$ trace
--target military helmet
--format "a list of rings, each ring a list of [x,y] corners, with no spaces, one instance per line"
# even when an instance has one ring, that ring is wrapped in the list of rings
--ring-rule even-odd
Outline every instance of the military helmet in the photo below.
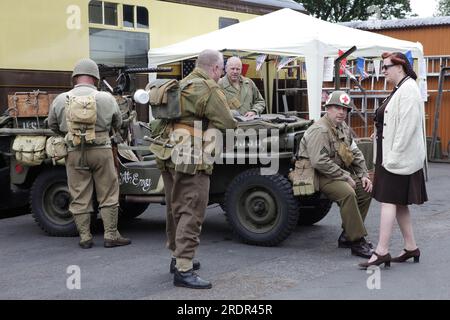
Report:
[[[348,94],[346,92],[342,91],[333,91],[329,96],[325,104],[325,107],[336,106],[338,106],[346,108],[352,110],[355,106],[352,100]]]
[[[72,74],[72,78],[79,75],[88,75],[100,80],[100,77],[98,65],[92,60],[88,58],[85,58],[78,61],[75,66]]]

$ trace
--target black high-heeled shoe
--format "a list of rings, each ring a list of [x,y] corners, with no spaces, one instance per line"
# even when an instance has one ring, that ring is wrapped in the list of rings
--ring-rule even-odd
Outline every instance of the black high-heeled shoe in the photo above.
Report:
[[[404,249],[402,249],[406,252],[397,257],[392,258],[391,261],[394,262],[398,263],[402,263],[406,261],[411,258],[415,259],[414,260],[414,263],[419,263],[420,256],[420,252],[419,248],[414,249],[416,250],[411,250],[411,251]]]
[[[359,267],[364,270],[371,266],[378,266],[384,263],[385,268],[389,268],[390,266],[391,259],[392,259],[390,254],[388,253],[385,255],[380,255],[374,251],[373,254],[377,256],[377,259],[371,262],[369,262],[359,263]]]

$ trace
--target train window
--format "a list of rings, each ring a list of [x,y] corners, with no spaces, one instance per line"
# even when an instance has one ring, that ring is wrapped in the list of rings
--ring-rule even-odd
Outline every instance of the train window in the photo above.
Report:
[[[104,2],[104,23],[107,25],[117,26],[118,24],[117,11],[117,4],[115,3]]]
[[[138,6],[137,9],[137,27],[140,28],[144,28],[148,29],[149,27],[149,17],[147,8]]]
[[[147,66],[148,62],[147,54],[149,49],[149,38],[148,33],[116,30],[111,30],[96,28],[89,28],[90,57],[96,62],[109,65],[128,66]]]
[[[133,28],[134,26],[134,6],[127,5],[123,5],[123,26]]]
[[[229,26],[235,24],[239,23],[239,21],[238,19],[222,17],[219,17],[219,29],[221,29]]]
[[[90,1],[89,6],[89,22],[92,23],[102,24],[103,22],[103,9],[102,2],[100,1]]]

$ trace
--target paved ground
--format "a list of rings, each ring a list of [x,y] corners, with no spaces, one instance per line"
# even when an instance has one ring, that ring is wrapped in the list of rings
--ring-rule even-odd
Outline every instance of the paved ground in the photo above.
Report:
[[[424,205],[411,207],[417,240],[422,252],[421,263],[394,264],[389,270],[381,269],[379,273],[369,274],[356,268],[361,259],[351,256],[348,249],[338,249],[336,241],[340,233],[340,218],[336,205],[324,220],[312,227],[298,227],[294,234],[278,247],[268,248],[245,245],[237,242],[230,230],[219,207],[210,208],[204,225],[198,257],[202,262],[201,276],[213,282],[213,290],[192,290],[173,287],[172,276],[168,273],[169,255],[164,248],[164,206],[152,205],[147,212],[137,219],[121,228],[123,234],[132,238],[133,244],[127,247],[108,249],[102,248],[102,233],[95,234],[96,246],[89,250],[78,249],[76,238],[56,238],[46,236],[37,226],[29,214],[0,220],[0,299],[222,299],[226,300],[243,299],[450,299],[450,251],[448,247],[450,240],[450,164],[430,164],[430,180],[427,185],[430,201]],[[376,243],[378,231],[379,205],[374,201],[367,219],[367,226],[371,239]],[[67,274],[67,269],[74,265],[79,267],[81,289],[68,290],[67,281],[73,271]],[[400,233],[397,227],[392,240],[392,253],[397,254],[403,246]],[[373,287],[379,285],[380,289],[368,289],[367,282]]]

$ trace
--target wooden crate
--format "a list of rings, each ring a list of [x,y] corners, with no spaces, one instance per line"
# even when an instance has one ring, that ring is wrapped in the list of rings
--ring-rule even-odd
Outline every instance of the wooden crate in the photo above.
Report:
[[[14,94],[8,96],[8,111],[10,116],[17,117],[44,117],[48,116],[50,106],[57,94],[49,94],[46,92],[36,91],[31,92],[17,92]]]

